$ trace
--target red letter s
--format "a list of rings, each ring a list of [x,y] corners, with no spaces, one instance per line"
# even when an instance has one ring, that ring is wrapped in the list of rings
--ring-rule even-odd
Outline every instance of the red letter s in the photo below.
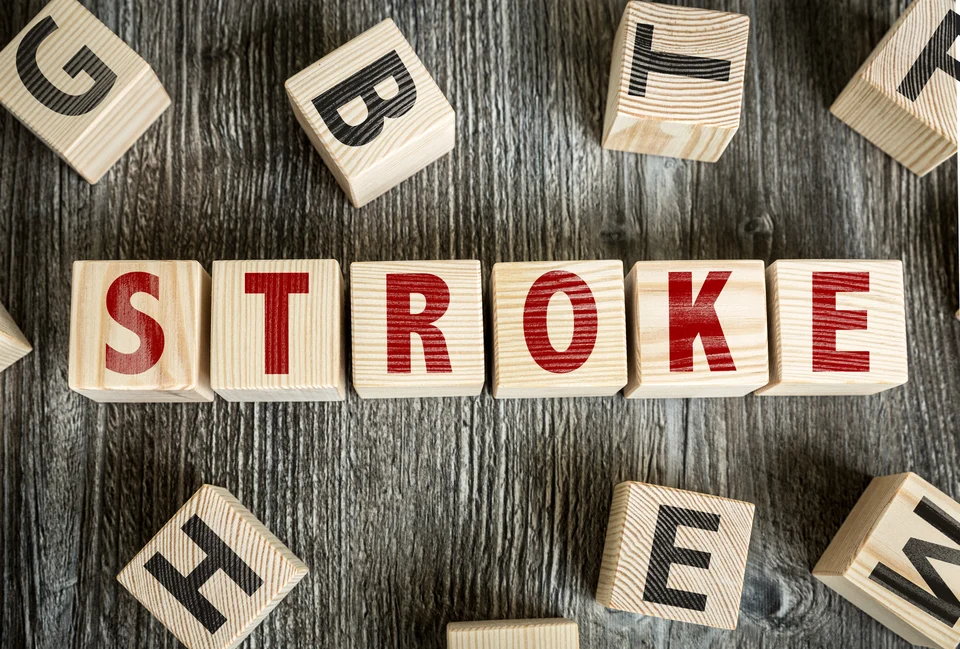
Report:
[[[125,375],[136,375],[151,369],[159,360],[164,350],[165,342],[163,330],[159,323],[149,316],[133,308],[130,302],[131,297],[137,293],[146,293],[159,300],[160,280],[158,276],[144,272],[131,272],[120,276],[111,284],[106,296],[106,305],[109,315],[120,325],[136,334],[140,339],[140,347],[134,352],[128,354],[116,351],[108,344],[106,348],[106,369]]]

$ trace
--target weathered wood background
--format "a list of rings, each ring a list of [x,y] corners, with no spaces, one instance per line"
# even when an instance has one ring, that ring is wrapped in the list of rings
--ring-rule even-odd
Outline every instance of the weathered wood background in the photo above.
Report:
[[[367,0],[316,2],[309,0],[85,0],[86,5],[154,66],[175,104],[99,185],[91,188],[5,112],[0,117],[0,295],[37,351],[1,376],[0,637],[10,648],[177,647],[177,643],[114,579],[120,569],[204,481],[229,488],[310,566],[313,571],[250,639],[247,648],[442,648],[449,620],[568,615],[580,624],[583,647],[835,647],[877,649],[904,643],[813,580],[809,571],[872,476],[912,470],[959,497],[960,324],[953,318],[957,289],[957,161],[919,180],[831,117],[826,107],[906,6],[907,0],[687,0],[687,4],[746,13],[753,18],[742,129],[721,162],[714,166],[601,151],[599,144],[611,43],[625,0]],[[315,405],[97,406],[67,389],[68,327],[71,263],[78,259],[198,259],[209,269],[214,259],[331,257],[341,261],[430,258],[479,258],[486,268],[504,260],[714,258],[902,258],[905,262],[911,383],[872,398],[627,402],[620,398],[521,402],[467,399]],[[456,152],[363,210],[352,209],[293,118],[282,87],[285,79],[388,15],[396,20],[459,113]],[[758,507],[739,629],[729,633],[608,611],[593,601],[613,485],[629,478],[748,500]],[[8,42],[42,6],[42,0],[7,0],[0,5],[0,42]]]

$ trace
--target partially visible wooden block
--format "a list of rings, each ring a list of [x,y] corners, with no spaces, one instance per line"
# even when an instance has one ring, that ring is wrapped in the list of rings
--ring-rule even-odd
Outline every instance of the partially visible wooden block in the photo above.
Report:
[[[214,391],[228,401],[339,401],[346,397],[346,376],[344,284],[339,264],[336,260],[296,260],[266,261],[214,261],[211,338],[211,381]]]
[[[455,144],[455,112],[394,22],[388,19],[354,39],[288,80],[286,90],[297,119],[353,204],[359,207],[376,198],[452,150]]]
[[[750,20],[748,16],[693,8],[634,1],[628,3],[614,42],[603,136],[603,148],[711,162],[718,160],[736,134],[740,124]]]
[[[767,269],[768,295],[772,365],[771,382],[756,393],[771,396],[800,395],[864,395],[876,393],[907,383],[908,377],[902,262],[898,260],[884,261],[847,260],[825,261],[777,261]]]
[[[494,375],[493,395],[497,398],[524,398],[609,396],[617,393],[627,382],[626,342],[623,269],[621,261],[572,261],[501,263],[494,265],[491,280],[491,293],[494,347]]]
[[[447,649],[579,649],[578,627],[576,623],[566,619],[519,620],[451,623],[447,627]]]
[[[676,398],[745,396],[769,382],[765,272],[763,261],[650,261],[637,263],[626,279],[629,368],[629,381],[624,393],[627,398]]]
[[[32,351],[32,347],[4,306],[0,303],[0,373]]]
[[[605,606],[630,612],[731,630],[736,628],[754,514],[754,504],[675,489],[627,481],[617,486],[615,490],[596,600]]]
[[[118,575],[117,580],[189,649],[230,649],[240,644],[308,572],[307,567],[233,496],[223,488],[204,485],[174,516]]]
[[[859,608],[914,645],[952,649],[960,644],[960,505],[917,475],[906,473],[874,479],[813,570],[814,576]]]
[[[353,386],[362,398],[476,396],[482,392],[485,379],[482,294],[480,261],[402,261],[355,263],[351,265],[352,344]]]
[[[214,397],[209,378],[209,331],[210,277],[197,261],[76,261],[73,267],[69,368],[69,388],[99,402],[210,402]]]
[[[955,0],[915,0],[888,33],[856,74],[830,109],[837,117],[916,174],[925,175],[957,153],[957,103],[956,60],[950,55],[960,31],[960,23],[955,12]]]
[[[53,0],[0,53],[0,102],[90,183],[96,183],[170,105],[170,99],[149,65],[76,0]]]

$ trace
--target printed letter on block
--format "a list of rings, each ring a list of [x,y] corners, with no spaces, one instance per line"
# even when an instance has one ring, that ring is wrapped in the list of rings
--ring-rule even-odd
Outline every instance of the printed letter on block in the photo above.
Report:
[[[514,620],[452,623],[447,625],[447,649],[579,649],[578,627],[576,623],[566,619],[523,620]]]

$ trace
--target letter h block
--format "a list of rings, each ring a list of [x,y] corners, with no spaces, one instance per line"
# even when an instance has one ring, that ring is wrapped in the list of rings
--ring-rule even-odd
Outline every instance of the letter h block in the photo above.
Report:
[[[233,496],[223,488],[204,485],[117,576],[118,581],[189,649],[232,649],[244,640],[308,572],[307,567]]]
[[[571,620],[560,618],[556,619],[526,620],[514,620],[450,623],[447,627],[447,649],[579,649],[579,637],[577,624]]]
[[[958,503],[913,473],[874,478],[812,572],[816,578],[913,645],[950,649],[960,646],[960,512]]]
[[[455,113],[395,23],[388,19],[354,39],[288,80],[286,90],[297,119],[353,204],[358,207],[368,203],[452,150],[455,144]]]
[[[736,629],[754,514],[754,504],[669,488],[626,481],[615,488],[596,600],[607,607],[634,613],[731,630]]]
[[[76,0],[52,0],[0,54],[0,102],[90,183],[96,183],[170,105],[170,99],[149,65]]]

